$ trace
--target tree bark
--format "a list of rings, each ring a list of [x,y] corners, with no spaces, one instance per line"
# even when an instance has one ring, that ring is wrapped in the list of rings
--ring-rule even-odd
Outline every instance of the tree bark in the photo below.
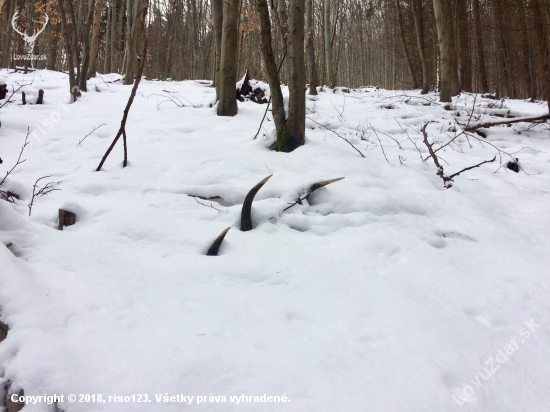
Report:
[[[11,0],[10,4],[9,13],[8,24],[6,30],[6,46],[4,51],[3,62],[3,67],[8,68],[10,64],[11,53],[12,29],[12,24],[11,24],[15,10],[15,6],[16,0]]]
[[[414,69],[409,51],[407,46],[404,27],[402,11],[401,9],[400,0],[395,0],[395,5],[397,12],[398,23],[399,33],[404,53],[407,66],[412,83],[412,88],[417,90],[418,86],[417,76]]]
[[[88,74],[88,78],[96,77],[98,57],[99,47],[99,39],[101,22],[104,0],[97,0],[96,7],[95,6],[93,25],[92,32],[92,36],[90,50],[90,61]]]
[[[417,42],[418,51],[421,64],[422,76],[422,94],[427,94],[429,90],[429,79],[426,59],[424,42],[423,11],[422,0],[412,0],[411,4],[414,22]]]
[[[127,39],[126,56],[125,84],[127,85],[132,84],[141,60],[143,51],[144,34],[140,27],[140,22],[139,18],[145,8],[146,11],[148,7],[148,0],[136,0],[135,3],[129,2],[128,5],[128,27],[129,35]]]
[[[468,0],[458,0],[456,3],[457,10],[459,42],[460,46],[460,54],[459,52],[460,60],[460,66],[459,77],[461,88],[466,91],[472,91],[472,85],[471,59],[470,54],[470,33],[468,21],[468,12],[467,8],[468,4]]]
[[[211,0],[212,8],[212,14],[214,30],[215,42],[215,62],[214,83],[216,90],[216,100],[219,100],[220,96],[220,65],[221,61],[222,39],[223,15],[223,0]]]
[[[305,114],[306,110],[305,87],[305,57],[304,48],[305,32],[304,28],[305,24],[305,0],[289,0],[289,6],[288,55],[290,72],[289,91],[289,114],[284,127],[277,137],[277,151],[290,152],[305,143]]]
[[[261,48],[264,62],[266,69],[266,75],[269,84],[271,97],[273,119],[275,124],[277,136],[281,132],[285,124],[286,118],[284,107],[284,103],[279,76],[272,45],[271,24],[267,0],[256,0],[260,23],[260,34]]]
[[[87,91],[87,76],[90,63],[91,39],[92,34],[93,16],[94,11],[95,7],[95,0],[89,0],[88,5],[89,9],[88,14],[83,31],[83,50],[84,56],[80,80],[80,89],[83,91]]]
[[[449,24],[448,25],[450,32],[450,56],[449,54],[451,65],[451,93],[454,97],[461,93],[461,87],[459,79],[458,68],[458,54],[456,45],[455,34],[455,26],[456,22],[454,18],[453,19],[454,6],[457,0],[448,0],[443,0],[444,13]],[[466,1],[464,0],[458,0],[459,1]]]
[[[489,93],[489,88],[486,64],[485,61],[485,55],[483,43],[482,25],[481,12],[479,0],[472,0],[472,6],[474,18],[474,24],[476,39],[476,44],[478,64],[478,68],[480,75],[481,89],[482,93]]]
[[[313,4],[313,0],[307,0],[307,47],[309,87],[309,95],[317,95],[317,87],[319,82],[318,77],[317,68],[315,60],[314,35],[314,25]]]
[[[62,34],[64,39],[65,49],[67,56],[67,60],[69,76],[69,80],[71,97],[71,103],[74,103],[77,99],[78,95],[78,91],[76,87],[76,81],[74,69],[74,64],[73,49],[72,38],[69,34],[66,13],[64,7],[64,0],[58,0],[59,9],[61,17],[62,25]]]
[[[440,97],[440,102],[452,102],[451,85],[451,74],[452,70],[451,63],[451,39],[452,33],[450,25],[450,21],[446,15],[443,2],[447,0],[433,0],[433,4],[435,16],[439,50],[440,56],[440,80],[441,84]]]
[[[543,0],[534,0],[535,24],[535,33],[538,49],[540,71],[542,74],[542,81],[544,96],[548,103],[549,114],[550,112],[550,65],[549,61],[550,57],[550,48],[548,42],[548,36],[547,27],[545,27],[546,15],[543,4]]]
[[[236,84],[238,32],[239,4],[239,0],[224,0],[223,11],[222,44],[220,67],[220,96],[217,111],[218,116],[236,116],[238,109],[236,98]]]
[[[334,64],[333,55],[332,43],[332,39],[331,12],[331,0],[325,0],[324,7],[324,36],[325,54],[325,58],[327,74],[328,85],[330,88],[334,88],[336,84]]]

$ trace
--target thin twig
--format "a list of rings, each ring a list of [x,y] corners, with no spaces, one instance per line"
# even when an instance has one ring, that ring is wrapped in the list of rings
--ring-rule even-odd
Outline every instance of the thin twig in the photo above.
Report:
[[[271,96],[270,94],[269,100],[267,104],[266,110],[263,117],[257,132],[253,139],[254,141],[260,133],[263,123],[264,122],[268,112],[270,104],[271,104]],[[277,74],[278,76],[281,69],[287,54],[286,50],[281,61],[278,69]]]
[[[453,174],[446,178],[448,181],[452,181],[454,177],[455,177],[466,171],[470,170],[474,168],[480,167],[482,165],[486,163],[491,163],[495,161],[496,160],[496,156],[494,156],[493,159],[489,160],[486,160],[475,165],[468,167],[465,168],[460,171]]]
[[[84,136],[85,137],[81,140],[79,142],[77,146],[79,146],[86,138],[92,134],[98,129],[106,125],[106,123],[104,123],[99,126],[95,127],[94,125],[94,129],[91,132]]]
[[[193,197],[196,202],[203,206],[211,208],[217,210],[220,214],[221,210],[213,206],[212,203],[209,205],[207,205],[199,201],[196,196],[188,195],[191,197]]]
[[[0,104],[0,109],[7,105],[7,104],[12,103],[11,99],[15,93],[19,91],[22,88],[29,85],[32,85],[32,83],[28,83],[30,84],[24,84],[20,85],[17,89],[14,89],[12,85],[12,91],[11,95],[7,98],[6,102],[4,102],[1,106]]]
[[[51,175],[49,176],[44,176],[38,179],[37,180],[33,186],[33,192],[32,196],[31,201],[28,205],[29,211],[29,216],[31,216],[33,206],[35,197],[39,197],[47,195],[53,191],[62,190],[60,189],[53,188],[53,184],[54,186],[60,182],[51,182],[47,183],[44,187],[40,188],[36,193],[36,190],[38,186],[38,182],[43,179],[51,177]]]
[[[385,151],[382,143],[381,140],[380,140],[376,130],[371,126],[369,128],[373,131],[377,139],[378,140],[381,147],[382,152],[388,164],[389,163],[390,163],[385,153]]]
[[[340,138],[346,142],[351,146],[364,158],[365,158],[361,151],[360,151],[348,140],[344,137],[339,134],[334,130],[323,125],[319,123],[313,119],[309,117],[306,118],[312,121],[321,127],[332,132],[338,136]]]
[[[15,168],[26,161],[26,159],[22,160],[21,159],[24,150],[29,143],[28,138],[30,134],[30,127],[28,127],[28,129],[27,134],[25,138],[24,143],[21,148],[16,164],[8,171],[0,183],[0,187],[5,181],[11,172],[12,173]]]

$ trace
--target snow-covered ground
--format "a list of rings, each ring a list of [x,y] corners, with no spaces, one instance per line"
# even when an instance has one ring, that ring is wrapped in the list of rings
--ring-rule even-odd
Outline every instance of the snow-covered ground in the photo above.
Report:
[[[497,156],[496,161],[460,174],[451,189],[445,189],[427,155],[420,128],[427,121],[430,141],[438,148],[455,136],[453,113],[462,124],[478,121],[478,114],[544,115],[546,105],[519,101],[499,102],[475,97],[476,114],[470,119],[466,109],[474,104],[474,96],[462,95],[452,112],[431,101],[435,96],[373,89],[326,92],[308,100],[307,143],[289,155],[267,150],[273,139],[273,121],[266,121],[258,139],[253,140],[266,106],[239,101],[239,114],[232,119],[215,116],[215,90],[203,82],[142,81],[128,121],[129,167],[122,168],[122,140],[118,143],[100,173],[94,171],[117,131],[131,88],[116,82],[117,74],[91,80],[88,92],[74,105],[67,104],[68,81],[63,73],[41,71],[26,75],[0,72],[10,89],[24,81],[28,102],[35,102],[37,89],[45,89],[45,104],[20,106],[20,91],[0,112],[0,176],[14,165],[29,126],[32,133],[21,163],[1,188],[21,195],[14,205],[0,200],[0,240],[11,248],[0,247],[0,319],[11,327],[0,347],[0,377],[15,392],[22,388],[26,395],[65,395],[58,408],[65,411],[291,411],[295,412],[416,411],[547,411],[550,404],[550,137],[549,125],[530,128],[526,124],[486,129],[487,139],[461,136],[440,152],[446,175]],[[239,231],[242,201],[253,185],[272,173],[272,177],[258,193],[253,205],[254,231]],[[315,192],[306,203],[281,212],[314,182],[339,177],[346,178]],[[43,175],[60,190],[35,199],[30,218],[28,207],[34,182]],[[56,219],[59,207],[77,213],[77,223],[58,232]],[[498,149],[517,155],[522,169],[518,174],[500,165]],[[217,258],[204,255],[211,243],[226,226],[231,228]],[[43,402],[25,406],[25,412],[54,411],[54,407]],[[190,403],[164,402],[164,396],[195,396]],[[145,402],[109,402],[109,396],[132,396]],[[82,394],[101,395],[101,402],[78,402]],[[319,124],[336,131],[365,155],[364,159],[352,146]],[[185,107],[165,101],[166,90]],[[214,202],[187,195],[222,198]],[[78,144],[87,133],[105,122],[103,126]]]

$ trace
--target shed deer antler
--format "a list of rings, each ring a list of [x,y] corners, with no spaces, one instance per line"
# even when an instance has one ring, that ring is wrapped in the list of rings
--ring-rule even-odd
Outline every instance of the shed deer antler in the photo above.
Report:
[[[19,15],[19,11],[16,11],[13,16],[12,21],[12,27],[14,28],[15,32],[22,36],[23,40],[27,43],[25,47],[27,54],[32,54],[34,49],[35,42],[37,38],[44,30],[49,20],[49,16],[45,13],[45,20],[41,29],[35,30],[31,36],[28,35],[17,26],[16,21]]]

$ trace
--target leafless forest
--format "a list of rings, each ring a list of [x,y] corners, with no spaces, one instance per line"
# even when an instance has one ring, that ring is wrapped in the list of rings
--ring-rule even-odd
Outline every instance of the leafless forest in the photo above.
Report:
[[[438,68],[449,62],[451,73],[451,93],[459,91],[492,92],[512,98],[543,98],[548,75],[548,56],[550,1],[542,0],[306,0],[305,4],[307,45],[312,44],[311,53],[306,53],[306,60],[314,58],[318,84],[354,87],[370,85],[393,89],[422,88],[433,91],[442,77]],[[131,42],[134,11],[143,2],[126,0],[2,0],[2,61],[4,67],[24,67],[25,61],[16,58],[25,54],[25,43],[21,35],[13,30],[11,22],[16,11],[16,27],[29,34],[43,25],[45,12],[50,18],[44,32],[36,40],[34,54],[48,56],[45,60],[35,62],[34,67],[67,71],[71,63],[64,45],[62,14],[59,5],[63,3],[68,27],[68,37],[73,46],[72,67],[82,67],[85,60],[89,58],[88,73],[129,72],[136,71],[128,58]],[[171,79],[213,79],[216,65],[215,0],[151,0],[147,22],[149,52],[145,73],[148,78]],[[235,9],[237,35],[235,56],[239,78],[248,69],[253,78],[265,78],[261,49],[260,21],[257,0],[226,0],[227,7]],[[288,6],[293,7],[292,0],[269,0],[274,55],[278,63],[283,58],[288,33]],[[445,26],[444,49],[438,48],[438,20]],[[290,69],[284,63],[279,74],[283,83],[289,83]],[[307,81],[311,83],[312,69],[307,72]]]

